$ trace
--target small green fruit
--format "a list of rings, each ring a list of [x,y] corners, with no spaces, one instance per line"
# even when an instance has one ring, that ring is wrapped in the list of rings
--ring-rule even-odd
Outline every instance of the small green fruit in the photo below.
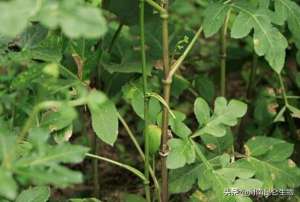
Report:
[[[159,149],[161,141],[161,132],[162,134],[161,128],[156,125],[150,125],[146,128],[145,133],[145,134],[149,136],[149,150],[150,154],[155,154]]]

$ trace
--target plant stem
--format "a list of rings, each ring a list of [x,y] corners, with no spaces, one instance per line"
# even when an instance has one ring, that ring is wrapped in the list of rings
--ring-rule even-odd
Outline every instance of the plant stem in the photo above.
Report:
[[[143,173],[138,170],[135,168],[125,164],[115,161],[111,159],[96,155],[88,153],[87,152],[86,156],[89,157],[98,159],[115,165],[126,169],[127,170],[131,172],[141,179],[145,182],[147,181],[147,180],[143,174]]]
[[[285,88],[281,74],[278,74],[278,76],[279,80],[282,93],[283,98],[284,100],[285,106],[288,106],[289,105],[287,97]]]
[[[226,95],[226,68],[227,50],[227,33],[229,20],[231,12],[231,8],[228,12],[226,17],[225,20],[221,34],[221,53],[220,70],[220,92],[221,96],[225,97]]]
[[[145,0],[147,3],[160,13],[165,13],[166,11],[166,10],[154,1],[152,0]]]
[[[193,38],[183,53],[176,61],[171,67],[171,69],[168,76],[168,80],[171,80],[175,73],[183,62],[184,60],[192,49],[200,35],[202,33],[203,27],[201,26],[197,31]]]
[[[246,96],[249,100],[252,97],[253,91],[255,80],[256,73],[257,69],[258,56],[254,53],[253,54],[253,58],[251,70],[249,80],[247,91],[247,94]]]
[[[143,161],[145,161],[145,156],[132,131],[122,116],[118,113],[118,117],[120,121],[124,127],[131,140],[136,148]],[[154,185],[156,189],[158,196],[160,196],[160,187],[157,178],[156,178],[154,170],[151,169],[151,167],[149,167],[149,171],[153,181],[154,181]]]
[[[111,53],[112,51],[112,49],[117,39],[121,32],[123,27],[123,23],[120,23],[117,29],[114,34],[109,46],[108,53]]]
[[[163,7],[166,11],[166,12],[161,14],[162,22],[162,32],[163,54],[163,66],[164,70],[163,91],[163,97],[167,106],[169,106],[170,98],[171,85],[172,81],[169,77],[170,68],[169,57],[169,44],[168,21],[168,2],[166,1],[162,3]],[[162,187],[162,191],[161,196],[162,202],[167,202],[168,200],[168,172],[166,164],[166,161],[168,153],[168,147],[167,143],[168,139],[168,133],[169,113],[168,109],[165,105],[163,108],[162,121],[162,128],[161,149],[160,153],[161,157],[161,167]]]
[[[92,168],[93,176],[94,194],[95,197],[98,198],[100,197],[100,185],[99,176],[99,172],[98,167],[99,169],[99,163],[97,158],[94,158],[92,163],[93,165],[93,170]],[[92,150],[97,156],[99,152],[99,146],[98,137],[94,134],[96,133],[92,132]]]
[[[139,2],[139,6],[140,14],[139,12],[140,22],[140,36],[141,56],[142,64],[143,84],[144,104],[144,136],[145,140],[144,145],[145,155],[144,174],[146,178],[148,183],[146,184],[145,185],[145,193],[147,202],[151,202],[151,198],[149,182],[149,168],[150,164],[149,145],[149,136],[145,133],[146,129],[147,128],[149,123],[148,116],[148,101],[149,99],[147,95],[148,88],[147,79],[146,55],[145,48],[145,29],[144,25],[145,11],[145,4],[144,0],[140,0]]]
[[[212,170],[213,170],[213,168],[209,162],[206,158],[205,156],[194,141],[194,139],[193,141],[190,137],[190,140],[193,145],[194,149],[196,152],[196,153],[202,162],[203,162],[207,169]]]

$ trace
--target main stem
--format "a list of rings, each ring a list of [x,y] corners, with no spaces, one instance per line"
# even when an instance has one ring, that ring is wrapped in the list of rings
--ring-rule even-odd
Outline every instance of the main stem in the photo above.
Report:
[[[142,63],[143,83],[144,103],[144,133],[145,141],[144,145],[145,155],[144,174],[147,180],[147,183],[145,183],[145,193],[147,202],[151,202],[150,188],[149,183],[149,168],[150,164],[149,145],[149,136],[145,133],[145,129],[146,129],[149,123],[148,116],[148,101],[149,99],[147,95],[148,88],[147,83],[147,72],[146,63],[145,42],[145,38],[144,17],[144,4],[145,4],[144,0],[140,0],[139,3],[139,7],[140,13],[139,18],[140,16],[140,35],[141,55]]]
[[[162,32],[163,54],[164,75],[163,86],[163,97],[168,106],[169,105],[170,97],[170,93],[172,78],[169,78],[170,67],[169,58],[169,44],[168,21],[168,4],[166,0],[163,4],[163,8],[167,11],[163,13],[161,13],[162,23]],[[162,189],[161,196],[162,202],[167,202],[168,200],[168,172],[166,164],[166,160],[168,153],[168,147],[167,143],[168,139],[168,132],[169,112],[167,106],[164,106],[163,110],[162,119],[162,127],[161,150],[161,169],[162,185]]]
[[[228,24],[231,12],[230,10],[229,10],[225,19],[225,20],[221,34],[221,54],[220,71],[220,87],[221,91],[220,92],[221,96],[225,97],[226,95],[226,68],[227,50],[227,34]]]

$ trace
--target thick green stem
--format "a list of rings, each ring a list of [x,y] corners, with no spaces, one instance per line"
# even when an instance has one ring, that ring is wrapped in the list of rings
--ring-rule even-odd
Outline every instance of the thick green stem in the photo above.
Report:
[[[226,96],[226,68],[227,50],[227,33],[229,20],[231,12],[231,10],[229,10],[225,19],[225,20],[221,34],[221,54],[220,71],[220,92],[221,96]]]
[[[168,21],[168,14],[167,12],[168,8],[168,4],[166,0],[163,4],[163,8],[167,11],[166,12],[161,14],[162,22],[162,32],[163,54],[163,66],[164,70],[163,91],[163,97],[168,106],[169,106],[171,86],[172,80],[169,76],[170,69],[169,56],[169,44]],[[162,185],[162,189],[161,198],[162,202],[167,202],[168,200],[168,172],[166,162],[167,157],[169,150],[168,152],[168,147],[167,143],[168,139],[168,133],[169,113],[168,109],[165,105],[163,108],[162,121],[162,128],[161,149],[160,153],[161,157],[161,169]]]
[[[150,188],[149,183],[149,168],[150,164],[149,145],[149,137],[145,132],[147,127],[149,123],[148,113],[148,101],[149,99],[147,95],[148,88],[147,83],[147,69],[146,62],[145,41],[145,25],[144,27],[145,9],[145,4],[144,0],[140,0],[139,2],[139,6],[140,14],[139,12],[140,22],[140,36],[141,56],[142,63],[143,83],[144,104],[144,132],[145,144],[144,142],[145,157],[144,174],[146,178],[148,183],[146,184],[145,185],[145,193],[147,202],[151,202]]]

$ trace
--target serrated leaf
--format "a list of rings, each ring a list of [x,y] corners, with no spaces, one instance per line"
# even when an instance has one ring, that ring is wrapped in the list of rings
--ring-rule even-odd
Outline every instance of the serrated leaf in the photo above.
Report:
[[[45,187],[41,186],[39,187],[29,188],[29,189],[22,191],[20,195],[17,197],[16,202],[47,202],[49,197],[50,197],[50,189],[49,187]]]

